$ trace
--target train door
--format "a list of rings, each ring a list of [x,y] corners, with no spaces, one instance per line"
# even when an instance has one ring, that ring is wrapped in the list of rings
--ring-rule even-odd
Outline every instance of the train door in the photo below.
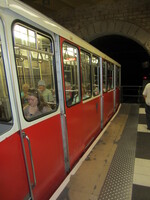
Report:
[[[69,154],[70,166],[72,167],[75,163],[83,151],[84,147],[84,135],[83,126],[82,122],[84,118],[82,110],[81,98],[80,83],[80,77],[79,56],[79,48],[67,42],[62,38],[61,39],[62,59],[63,84],[65,89],[64,88],[65,106],[66,118],[67,126],[68,138],[69,150]]]
[[[81,65],[82,85],[82,105],[84,117],[84,119],[82,123],[84,127],[85,141],[86,147],[88,147],[96,136],[100,131],[100,124],[101,118],[100,114],[101,110],[100,101],[101,96],[100,89],[100,64],[98,56],[94,55],[92,55],[84,50],[81,50],[80,54],[81,58]]]
[[[14,90],[12,86],[12,79],[10,73],[10,68],[9,63],[7,57],[7,51],[5,42],[6,40],[4,32],[3,25],[0,18],[0,157],[1,161],[0,168],[0,199],[9,199],[13,200],[20,199],[24,199],[27,197],[31,196],[28,181],[23,153],[20,136],[20,125],[16,107],[16,103],[14,100]]]
[[[103,124],[105,125],[111,117],[113,115],[114,111],[114,65],[106,60],[103,60]]]
[[[36,200],[44,200],[49,198],[60,184],[66,175],[64,163],[64,159],[60,113],[60,109],[58,105],[57,84],[55,71],[54,48],[54,44],[52,36],[27,25],[20,23],[15,23],[13,27],[13,37],[15,60],[16,66],[14,66],[14,75],[16,78],[14,82],[16,90],[16,97],[18,102],[18,106],[21,126],[23,137],[24,152],[27,162],[27,167],[32,188],[33,198]],[[25,91],[23,87],[27,88]]]

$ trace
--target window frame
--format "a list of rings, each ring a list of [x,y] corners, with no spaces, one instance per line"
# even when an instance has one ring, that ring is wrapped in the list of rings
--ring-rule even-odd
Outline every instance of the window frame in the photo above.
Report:
[[[80,60],[81,69],[82,83],[82,87],[81,85],[83,91],[83,88],[84,90],[83,85],[83,76],[82,75],[83,75],[82,71],[83,73],[82,68],[82,61],[81,52],[83,52],[85,54],[89,56],[89,60],[90,72],[90,81],[89,79],[90,83],[90,94],[88,98],[88,96],[85,98],[83,98],[83,92],[82,90],[82,101],[85,101],[90,99],[91,97],[92,99],[92,72],[91,57],[91,53],[88,52],[82,49],[80,51],[80,58],[81,62]]]
[[[69,108],[80,103],[81,101],[81,81],[80,66],[80,54],[79,47],[74,44],[71,43],[65,40],[64,40],[62,44],[62,50],[61,48],[62,54],[63,70],[64,82],[64,86],[65,98],[66,96],[67,98],[66,92],[66,85],[65,83],[68,81],[65,81],[65,67],[66,63],[65,65],[64,60],[63,45],[65,44],[71,47],[72,48],[77,50],[77,72],[76,76],[77,74],[78,86],[78,93],[79,101],[72,103],[74,101],[73,98],[75,97],[71,97],[71,98],[67,100],[67,99],[66,97],[66,106]],[[69,81],[70,85],[71,86],[72,86],[70,82]],[[77,91],[75,90],[73,91],[71,92],[73,92]],[[70,99],[71,103],[69,101]],[[72,64],[71,66],[73,66]]]
[[[92,73],[92,96],[95,97],[100,95],[100,63],[99,56],[95,55],[96,54],[92,54],[91,59]],[[98,83],[97,84],[96,86],[98,86],[98,91],[95,91],[94,86],[95,85],[94,81],[96,80],[94,78],[95,74],[94,76],[95,70],[93,69],[97,68],[97,79],[96,79]],[[94,66],[92,62],[92,58],[96,58],[98,61],[97,67],[96,65]]]
[[[0,43],[1,53],[2,65],[3,69],[2,70],[0,68],[0,75],[1,77],[1,72],[4,77],[3,78],[5,78],[5,93],[7,92],[8,97],[7,95],[9,105],[9,109],[8,111],[8,107],[7,106],[7,110],[6,112],[9,111],[9,114],[8,112],[7,114],[9,118],[5,120],[5,118],[3,119],[2,117],[0,120],[1,128],[0,132],[0,136],[4,135],[5,134],[12,128],[14,123],[13,118],[12,108],[11,105],[11,101],[8,85],[6,71],[5,63],[4,59],[3,44],[2,46],[1,35],[0,37]],[[1,105],[0,105],[3,112],[3,107],[5,110],[5,106],[6,106],[8,105],[2,105],[8,102],[4,101],[4,103],[1,98],[6,98],[4,97],[0,97]],[[4,81],[2,78],[2,83]],[[7,113],[4,113],[4,114],[5,115]],[[10,113],[10,117],[9,115]],[[2,71],[3,70],[3,73]]]
[[[116,65],[116,88],[119,88],[120,86],[120,71],[121,71],[119,66]]]
[[[40,118],[47,115],[51,114],[57,111],[59,105],[58,98],[58,87],[57,83],[56,68],[55,49],[54,40],[52,34],[45,32],[38,28],[29,24],[24,22],[24,21],[19,20],[15,20],[12,25],[12,33],[13,49],[15,61],[16,70],[18,86],[19,86],[20,99],[20,103],[21,101],[21,88],[19,82],[19,77],[17,69],[17,65],[16,58],[15,48],[16,46],[23,50],[30,51],[30,54],[32,54],[32,52],[42,53],[46,55],[50,55],[50,58],[52,58],[52,66],[51,70],[52,70],[53,79],[53,83],[55,87],[54,86],[55,92],[55,96],[56,100],[55,105],[55,109],[53,109],[49,112],[44,113],[38,116],[34,117],[30,119],[27,119],[24,115],[24,113],[22,103],[21,104],[22,110],[23,115],[25,120],[29,122]],[[44,51],[37,49],[39,48],[33,48],[28,46],[15,44],[15,40],[14,29],[15,25],[19,25],[24,27],[29,30],[36,32],[36,35],[41,35],[41,36],[49,39],[51,44],[50,49],[51,47],[52,52],[42,52]],[[33,81],[32,74],[30,77],[31,82]],[[29,67],[30,69],[31,71],[31,62]],[[30,60],[31,61],[33,61],[31,57]],[[29,59],[28,57],[27,55],[27,59]],[[51,64],[50,66],[51,67]]]
[[[109,91],[114,90],[114,86],[115,88],[114,83],[114,64],[108,61],[107,66],[107,91]],[[108,89],[109,84],[110,86]],[[112,82],[109,81],[110,79],[111,81]]]
[[[102,71],[103,83],[103,93],[106,93],[108,91],[107,88],[107,67],[108,63],[107,60],[103,59],[102,62]],[[104,67],[104,63],[106,63],[106,64]],[[105,84],[104,84],[104,80],[105,82]],[[106,86],[104,88],[104,85]],[[105,77],[105,81],[104,78]]]

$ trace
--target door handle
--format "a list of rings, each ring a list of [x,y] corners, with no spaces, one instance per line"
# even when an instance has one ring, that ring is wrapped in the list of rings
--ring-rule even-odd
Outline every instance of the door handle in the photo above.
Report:
[[[23,132],[23,138],[25,138],[27,140],[28,144],[29,151],[31,164],[32,168],[32,170],[34,182],[32,186],[33,188],[36,184],[36,179],[34,166],[32,154],[31,145],[29,137],[24,133],[26,132]]]

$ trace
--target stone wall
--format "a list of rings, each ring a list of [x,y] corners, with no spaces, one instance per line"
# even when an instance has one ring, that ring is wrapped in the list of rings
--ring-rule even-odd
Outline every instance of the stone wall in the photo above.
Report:
[[[100,0],[95,4],[86,4],[85,0],[85,4],[75,9],[71,8],[64,7],[56,13],[53,13],[52,18],[60,24],[64,26],[68,29],[73,32],[77,35],[89,42],[101,36],[115,34],[124,36],[132,39],[137,42],[141,45],[150,53],[150,0],[140,0],[142,1],[134,0]]]

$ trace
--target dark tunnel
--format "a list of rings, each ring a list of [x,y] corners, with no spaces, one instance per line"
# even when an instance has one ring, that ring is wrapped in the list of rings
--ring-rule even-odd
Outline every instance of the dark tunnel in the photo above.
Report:
[[[136,42],[128,38],[122,36],[116,35],[110,35],[108,36],[104,36],[96,39],[90,42],[91,44],[100,50],[108,55],[121,64],[122,68],[121,79],[121,85],[140,86],[144,85],[143,84],[143,79],[150,79],[150,74],[149,57],[148,52],[141,46]]]

